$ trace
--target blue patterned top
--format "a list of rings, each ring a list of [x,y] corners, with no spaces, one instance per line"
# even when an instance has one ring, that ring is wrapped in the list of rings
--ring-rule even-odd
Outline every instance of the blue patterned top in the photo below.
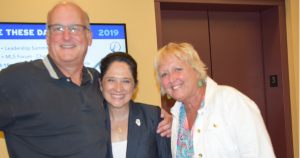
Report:
[[[183,105],[182,104],[180,108],[179,119],[179,125],[177,141],[177,147],[176,158],[189,158],[193,156],[194,152],[193,143],[193,139],[192,132],[189,128],[185,109]]]

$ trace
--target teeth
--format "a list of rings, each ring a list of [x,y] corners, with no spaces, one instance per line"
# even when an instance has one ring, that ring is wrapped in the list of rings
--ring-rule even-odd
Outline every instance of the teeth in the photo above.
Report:
[[[123,98],[123,95],[117,94],[112,94],[112,97],[116,99],[120,99]]]
[[[179,88],[181,86],[173,86],[172,89],[175,90]]]
[[[75,47],[75,45],[61,45],[62,48],[71,48]]]

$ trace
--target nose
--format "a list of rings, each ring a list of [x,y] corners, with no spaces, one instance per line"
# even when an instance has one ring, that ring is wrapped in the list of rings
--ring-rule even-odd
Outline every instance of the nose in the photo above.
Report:
[[[176,80],[176,78],[175,74],[171,72],[172,73],[167,74],[163,79],[163,82],[164,84],[169,86],[173,84],[172,83]]]
[[[63,32],[63,37],[65,40],[69,40],[71,36],[70,33],[71,32],[67,29],[69,28],[65,28]]]
[[[118,92],[123,90],[123,86],[121,82],[119,81],[117,82],[116,82],[115,86],[115,90],[118,91]]]
[[[176,79],[176,73],[172,72],[168,75],[168,79],[170,83],[173,83]]]

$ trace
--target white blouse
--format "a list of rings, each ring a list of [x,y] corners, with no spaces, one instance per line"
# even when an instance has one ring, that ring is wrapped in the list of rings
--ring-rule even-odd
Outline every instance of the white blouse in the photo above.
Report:
[[[126,158],[127,141],[127,140],[124,141],[117,142],[113,142],[112,144],[112,148],[113,158]]]

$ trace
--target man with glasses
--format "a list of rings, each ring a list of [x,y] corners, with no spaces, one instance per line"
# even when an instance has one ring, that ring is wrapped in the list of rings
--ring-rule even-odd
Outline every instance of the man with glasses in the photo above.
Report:
[[[90,68],[84,67],[83,63],[88,47],[92,42],[92,35],[89,28],[89,18],[86,12],[81,9],[78,5],[70,2],[63,2],[56,5],[53,9],[49,11],[47,19],[47,34],[48,54],[45,59],[15,64],[8,67],[0,72],[0,130],[4,131],[5,137],[10,158],[51,158],[55,157],[66,158],[102,158],[107,157],[107,147],[109,136],[105,123],[105,115],[102,105],[102,95],[99,89],[98,77],[99,75],[97,71]],[[169,126],[166,124],[162,130]],[[169,132],[168,128],[163,132]]]

